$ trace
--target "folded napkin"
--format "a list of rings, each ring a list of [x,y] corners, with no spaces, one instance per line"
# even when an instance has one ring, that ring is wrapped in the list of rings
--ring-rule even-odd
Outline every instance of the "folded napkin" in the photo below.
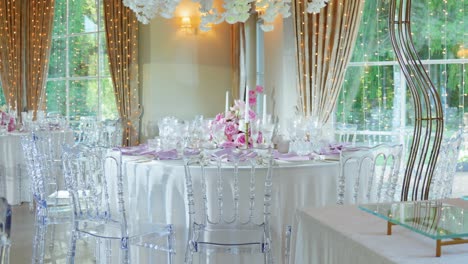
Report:
[[[164,151],[154,152],[154,154],[152,154],[156,159],[163,160],[172,160],[181,158],[178,155],[177,150],[173,149],[172,150]]]
[[[338,155],[341,153],[342,149],[350,145],[347,143],[336,143],[334,144],[328,144],[328,146],[324,147],[321,148],[319,154],[322,155]]]
[[[274,160],[275,159],[287,161],[306,161],[314,159],[316,155],[314,154],[300,156],[295,153],[279,153],[279,152],[275,150],[273,153]]]
[[[145,144],[140,144],[142,145],[128,147],[124,147],[120,148],[122,155],[131,155],[129,156],[143,155],[145,155],[141,153],[147,152],[149,150],[147,145]],[[116,150],[120,150],[117,148],[113,149]]]
[[[241,150],[234,148],[225,148],[220,150],[213,153],[212,152],[212,157],[218,159],[225,159],[228,161],[235,161],[233,160],[245,161],[248,159],[253,158],[257,156],[257,153],[251,150]]]
[[[147,145],[146,144],[142,144],[137,146],[127,147],[120,148],[122,155],[137,156],[149,155],[154,157],[155,159],[164,160],[169,160],[178,159],[179,157],[176,149],[161,151],[157,151],[153,149],[149,149]],[[118,149],[113,149],[116,150]]]

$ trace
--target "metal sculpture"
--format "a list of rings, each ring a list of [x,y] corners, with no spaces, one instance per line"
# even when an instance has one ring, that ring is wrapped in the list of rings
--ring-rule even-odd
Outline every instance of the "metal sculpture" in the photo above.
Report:
[[[390,0],[389,31],[392,44],[395,53],[410,90],[414,105],[415,117],[414,132],[410,151],[406,166],[402,189],[401,201],[414,200],[427,200],[429,196],[430,185],[437,161],[443,134],[443,110],[439,95],[435,87],[421,62],[413,43],[411,28],[411,10],[412,0]]]

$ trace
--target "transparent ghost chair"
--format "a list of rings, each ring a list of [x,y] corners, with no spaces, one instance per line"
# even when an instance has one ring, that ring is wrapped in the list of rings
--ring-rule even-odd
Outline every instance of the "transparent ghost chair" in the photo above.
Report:
[[[77,142],[81,143],[90,144],[94,144],[98,141],[99,135],[98,124],[97,120],[95,116],[81,116],[80,119],[77,134]]]
[[[30,185],[31,191],[36,207],[35,232],[33,243],[33,250],[32,263],[43,263],[45,254],[45,238],[49,224],[52,225],[51,236],[49,247],[51,254],[54,254],[54,247],[55,225],[67,223],[71,222],[71,210],[68,192],[61,189],[58,178],[63,179],[62,172],[57,159],[61,156],[49,137],[40,133],[33,133],[20,139],[22,146],[28,173],[30,177]],[[59,146],[60,152],[63,147]]]
[[[70,246],[67,259],[67,263],[75,263],[77,240],[81,238],[95,238],[98,245],[105,244],[105,263],[116,263],[112,259],[112,252],[111,241],[119,242],[120,258],[120,263],[130,263],[130,246],[138,246],[153,250],[167,251],[167,262],[171,264],[174,252],[174,235],[172,225],[143,222],[130,218],[127,214],[124,196],[126,185],[122,176],[121,161],[121,154],[117,151],[107,153],[105,149],[97,147],[89,147],[82,145],[79,145],[65,149],[64,157],[65,181],[72,200],[73,216],[73,224]],[[102,258],[97,254],[98,262]]]
[[[97,145],[109,148],[122,146],[122,138],[123,128],[122,123],[120,119],[116,120],[106,120],[100,123],[98,128],[99,130],[99,136],[98,140]]]
[[[338,195],[337,203],[340,204],[382,202],[398,200],[400,194],[395,194],[397,187],[402,150],[402,145],[390,145],[383,144],[372,147],[344,148],[340,155],[340,172],[337,191]]]
[[[429,199],[442,199],[451,197],[454,178],[456,172],[456,168],[461,147],[461,144],[463,140],[463,135],[462,131],[459,131],[450,138],[443,141],[440,149],[438,158],[435,170],[431,180],[429,195]]]
[[[346,143],[350,143],[355,146],[357,135],[357,126],[356,124],[336,123],[335,126],[335,130],[336,140],[339,142]]]
[[[189,215],[189,237],[187,243],[185,262],[192,263],[194,253],[198,253],[199,257],[204,254],[209,257],[212,253],[231,254],[263,254],[265,263],[273,263],[271,242],[270,221],[270,210],[272,205],[272,158],[270,154],[264,155],[258,155],[250,150],[226,149],[222,150],[216,150],[212,153],[205,151],[200,154],[185,152],[184,156],[187,196]]]
[[[11,226],[11,222],[12,214],[10,206],[5,198],[1,197],[0,200],[0,264],[9,264],[9,258],[11,242],[10,238]]]

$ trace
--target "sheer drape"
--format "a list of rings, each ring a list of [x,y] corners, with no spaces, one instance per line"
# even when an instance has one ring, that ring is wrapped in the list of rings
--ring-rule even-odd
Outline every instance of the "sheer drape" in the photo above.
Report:
[[[231,30],[232,48],[231,52],[232,70],[233,71],[232,78],[232,82],[231,93],[233,99],[244,99],[240,97],[245,93],[246,81],[246,62],[245,53],[246,55],[245,46],[245,36],[244,23],[236,23],[231,26]]]
[[[25,69],[26,91],[26,101],[28,110],[36,110],[40,107],[44,107],[45,103],[44,96],[49,64],[49,58],[50,54],[54,11],[55,0],[42,1],[40,0],[31,0],[25,2],[26,17],[25,22],[26,31],[25,34]]]
[[[23,72],[22,31],[22,22],[23,16],[22,9],[22,0],[4,0],[0,2],[0,78],[6,101],[13,109],[22,109],[23,85]]]
[[[307,2],[302,0],[294,0],[294,21],[295,25],[299,82],[301,101],[300,110],[304,114],[316,118],[318,122],[323,123],[327,122],[335,106],[337,98],[344,80],[344,75],[352,53],[357,35],[364,4],[364,0],[332,0],[317,14],[309,14],[305,11]]]
[[[123,145],[133,145],[138,144],[139,130],[139,122],[141,111],[139,104],[138,85],[138,44],[137,40],[138,36],[138,26],[135,14],[133,11],[123,5],[122,0],[106,0],[104,3],[105,26],[107,39],[107,49],[109,57],[110,69],[116,97],[117,108],[124,125]]]

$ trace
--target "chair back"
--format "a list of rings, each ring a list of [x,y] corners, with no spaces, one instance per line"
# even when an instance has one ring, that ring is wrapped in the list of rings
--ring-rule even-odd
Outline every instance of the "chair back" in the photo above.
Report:
[[[71,196],[73,216],[75,221],[85,220],[89,221],[108,222],[115,222],[122,224],[122,230],[126,230],[126,221],[124,195],[124,185],[121,171],[121,156],[119,151],[110,151],[106,148],[86,146],[79,144],[72,147],[66,145],[63,157],[63,162],[65,181],[67,189]]]
[[[435,171],[432,177],[431,182],[429,194],[429,199],[433,200],[436,199],[442,199],[451,197],[455,173],[456,173],[456,168],[463,138],[462,131],[459,131],[450,138],[443,141],[440,149]]]
[[[28,174],[30,175],[30,184],[31,192],[38,206],[47,207],[49,197],[58,192],[57,179],[56,175],[52,173],[51,174],[52,168],[48,166],[53,163],[47,156],[43,154],[44,147],[48,145],[48,141],[41,137],[36,137],[34,133],[20,137]],[[39,146],[43,147],[41,152]],[[49,201],[52,203],[55,201]]]
[[[356,143],[357,133],[357,126],[356,124],[336,123],[335,126],[335,133],[337,142],[350,143],[353,145]]]
[[[100,146],[109,148],[122,146],[122,140],[123,132],[122,123],[120,119],[118,120],[106,120],[100,123],[99,126],[99,135],[97,144]]]
[[[204,151],[200,154],[189,154],[185,153],[184,157],[188,206],[190,222],[190,228],[194,225],[212,226],[237,227],[252,225],[268,224],[272,202],[272,158],[270,154],[261,155],[251,150],[225,149],[219,150]]]
[[[388,145],[383,144],[373,147],[367,147],[347,148],[343,149],[340,155],[340,172],[338,184],[338,204],[353,203],[351,204],[359,203],[382,202],[395,200],[395,194],[399,171],[402,149],[402,145]]]
[[[12,215],[11,208],[6,199],[0,196],[0,264],[5,264],[9,263],[9,249],[11,245],[10,235],[11,233],[11,221]]]

